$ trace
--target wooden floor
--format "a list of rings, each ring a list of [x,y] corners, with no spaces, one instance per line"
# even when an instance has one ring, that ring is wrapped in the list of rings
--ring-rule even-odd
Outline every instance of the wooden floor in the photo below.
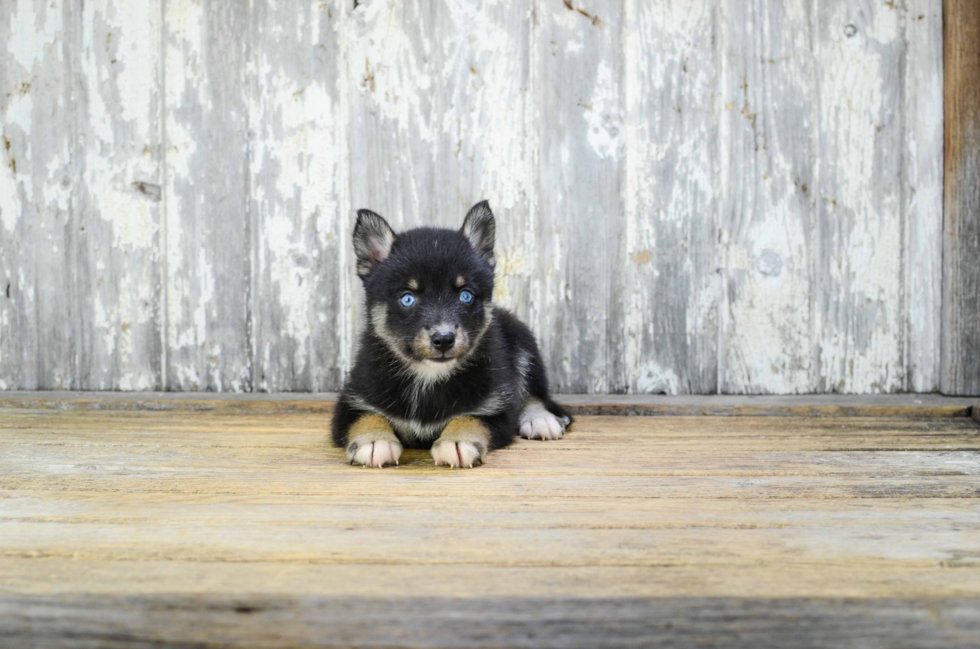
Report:
[[[980,645],[980,426],[969,417],[582,417],[562,441],[518,442],[473,471],[435,468],[426,452],[407,451],[398,468],[351,468],[327,442],[329,404],[307,408],[120,411],[0,408],[0,639],[0,646],[290,646],[298,644],[393,646],[525,646],[964,647]]]

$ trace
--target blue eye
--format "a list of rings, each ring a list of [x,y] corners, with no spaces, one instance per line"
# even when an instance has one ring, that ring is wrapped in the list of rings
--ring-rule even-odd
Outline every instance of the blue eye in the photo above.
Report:
[[[474,295],[468,290],[464,290],[460,292],[459,297],[460,301],[467,304],[471,302],[474,298]]]
[[[400,304],[404,307],[409,307],[413,306],[416,302],[416,297],[411,293],[406,293],[400,297]]]

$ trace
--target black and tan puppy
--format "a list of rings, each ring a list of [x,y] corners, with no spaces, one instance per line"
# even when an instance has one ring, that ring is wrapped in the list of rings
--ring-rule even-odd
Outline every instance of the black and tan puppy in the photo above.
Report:
[[[380,215],[360,209],[353,237],[358,271],[366,289],[368,322],[361,339],[356,361],[333,416],[333,440],[346,450],[350,463],[378,467],[397,463],[404,448],[430,448],[436,464],[469,468],[482,461],[488,451],[509,445],[517,434],[534,439],[558,439],[573,418],[550,398],[545,370],[532,332],[512,314],[493,305],[495,221],[488,204],[483,201],[469,210],[461,230],[419,228],[397,235]]]

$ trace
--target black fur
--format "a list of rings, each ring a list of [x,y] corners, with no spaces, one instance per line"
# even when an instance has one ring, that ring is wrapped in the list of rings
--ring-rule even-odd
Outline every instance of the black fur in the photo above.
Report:
[[[387,417],[405,448],[429,448],[439,435],[439,429],[455,416],[476,415],[491,432],[490,450],[510,445],[518,431],[518,420],[526,401],[537,400],[554,415],[570,424],[571,416],[550,398],[546,374],[534,336],[513,314],[492,305],[494,282],[494,218],[486,201],[472,208],[461,230],[419,228],[395,235],[383,218],[366,210],[360,211],[355,232],[355,249],[366,294],[368,324],[361,337],[355,365],[345,385],[333,418],[333,439],[338,447],[348,447],[348,430],[361,415],[371,412]],[[443,366],[433,350],[420,343],[432,330],[454,327],[459,343],[451,352],[460,355]],[[407,292],[417,299],[410,308],[399,302]],[[474,294],[469,305],[459,299],[463,288]],[[434,375],[444,368],[455,368],[447,375]],[[459,277],[465,279],[465,286],[458,286]]]

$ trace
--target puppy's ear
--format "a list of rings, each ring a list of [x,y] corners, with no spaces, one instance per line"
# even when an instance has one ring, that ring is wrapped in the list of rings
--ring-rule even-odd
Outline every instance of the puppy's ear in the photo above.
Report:
[[[487,201],[481,201],[472,207],[465,218],[461,232],[469,241],[473,247],[491,266],[495,265],[494,249],[495,239],[495,220]]]
[[[358,216],[353,235],[354,248],[357,258],[357,274],[364,278],[389,256],[395,237],[395,233],[383,217],[367,209],[362,209],[358,211]]]

